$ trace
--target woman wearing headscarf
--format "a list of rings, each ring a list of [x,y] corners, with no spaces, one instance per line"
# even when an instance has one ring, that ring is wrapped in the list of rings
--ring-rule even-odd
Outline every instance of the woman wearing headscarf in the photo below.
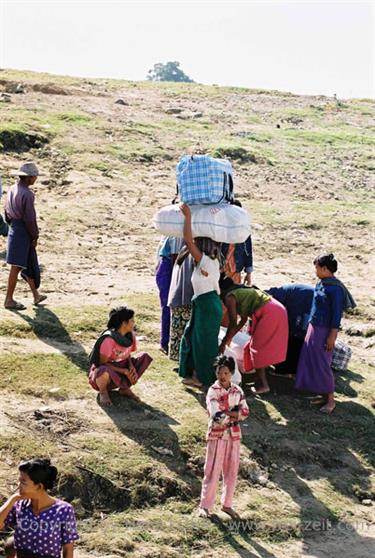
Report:
[[[322,395],[314,402],[320,406],[320,411],[324,414],[331,414],[334,410],[336,405],[334,397],[335,382],[331,367],[333,351],[344,310],[350,309],[356,306],[354,299],[344,284],[334,275],[338,268],[338,264],[333,253],[322,255],[314,259],[316,274],[319,280],[315,287],[308,329],[301,352],[298,365],[295,385],[296,389]]]
[[[193,239],[191,225],[191,214],[189,206],[181,203],[180,208],[185,217],[184,230],[184,237],[187,249],[196,263],[191,278],[194,294],[192,301],[192,316],[186,327],[183,337],[181,341],[179,367],[179,375],[184,378],[183,383],[198,387],[211,385],[215,380],[214,361],[218,353],[218,337],[222,315],[222,304],[219,296],[220,258],[220,244],[206,238],[197,238]]]
[[[249,331],[251,336],[249,341],[244,347],[244,365],[245,371],[250,372],[255,369],[262,384],[255,392],[259,394],[268,393],[270,390],[266,375],[266,367],[284,361],[287,353],[288,335],[288,323],[287,312],[283,305],[269,295],[254,286],[250,287],[234,284],[231,279],[223,276],[220,280],[221,294],[222,299],[228,311],[229,325],[220,347],[220,352],[224,352],[225,346],[230,344],[235,334],[240,331],[250,318],[251,324]]]

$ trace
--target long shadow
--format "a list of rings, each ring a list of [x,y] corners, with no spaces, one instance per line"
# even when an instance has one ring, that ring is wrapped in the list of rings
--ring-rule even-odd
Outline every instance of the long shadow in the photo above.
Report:
[[[110,393],[113,406],[103,408],[120,432],[140,445],[149,456],[163,464],[189,487],[190,495],[195,497],[199,495],[201,479],[189,471],[186,466],[186,455],[181,449],[178,438],[172,427],[180,423],[165,413],[143,402],[138,403],[130,400],[114,391]],[[171,496],[185,497],[177,485],[176,490],[180,490],[180,494],[171,494]]]
[[[72,338],[56,314],[46,306],[40,305],[35,307],[35,317],[33,318],[21,312],[15,312],[21,318],[29,324],[37,337],[47,344],[57,349],[68,358],[78,367],[86,372],[88,369],[88,360],[85,348],[78,342]]]
[[[247,521],[223,521],[220,517],[215,514],[211,514],[211,521],[217,525],[224,534],[226,540],[238,554],[242,558],[258,558],[259,555],[262,558],[277,558],[274,554],[270,552],[261,545],[259,541],[255,541],[243,527],[247,526]],[[241,538],[246,544],[251,546],[259,554],[255,554],[239,542],[238,538]]]
[[[275,422],[268,413],[263,399],[252,396],[247,398],[253,415],[249,418],[249,428],[243,428],[243,442],[249,449],[257,461],[270,472],[273,481],[279,488],[288,493],[300,509],[300,515],[298,529],[306,550],[317,535],[328,535],[338,528],[337,535],[344,531],[350,533],[351,541],[361,549],[361,558],[371,558],[371,539],[355,531],[349,523],[340,521],[339,514],[317,498],[313,493],[307,481],[326,478],[335,490],[358,503],[363,498],[375,499],[375,493],[371,492],[370,473],[355,456],[354,451],[366,457],[370,464],[375,465],[373,434],[375,430],[375,418],[372,412],[354,401],[339,402],[333,415],[329,417],[322,416],[317,409],[310,409],[308,400],[293,390],[294,380],[277,376],[270,376],[271,395],[267,396],[267,400],[271,402],[283,417],[284,423]],[[362,375],[349,371],[343,375],[337,376],[336,380],[337,392],[354,397],[358,394],[350,385],[351,381],[362,381]],[[236,532],[236,539],[240,535],[263,557],[262,548],[257,548],[254,539],[249,540],[249,534],[246,529],[246,522],[242,522]],[[205,407],[204,395],[190,388],[190,392],[201,405]],[[329,555],[317,545],[314,550],[316,558],[325,558]],[[274,470],[270,465],[282,461],[283,470]],[[246,550],[238,548],[239,556],[247,556]],[[337,558],[342,557],[342,550],[337,549]],[[238,544],[234,540],[233,549]],[[277,517],[274,524],[277,528]],[[249,392],[245,384],[245,392]],[[223,529],[228,528],[223,523]]]
[[[326,417],[320,415],[318,410],[310,409],[306,400],[298,396],[292,399],[285,395],[267,397],[283,417],[284,424],[275,423],[269,415],[263,400],[256,398],[249,402],[254,415],[257,419],[257,427],[244,430],[243,442],[250,450],[257,461],[270,472],[272,481],[290,496],[300,509],[300,529],[306,551],[321,524],[321,531],[331,530],[338,526],[340,531],[346,531],[361,550],[361,558],[370,558],[370,539],[358,534],[349,523],[340,521],[340,514],[322,502],[314,495],[307,481],[312,481],[326,478],[335,490],[359,503],[359,497],[372,497],[369,470],[363,466],[355,456],[353,450],[366,456],[370,463],[374,463],[372,434],[375,430],[375,422],[373,414],[363,406],[351,401],[339,403],[333,415]],[[327,558],[327,553],[317,546],[314,550],[316,558]],[[272,468],[272,462],[280,465],[282,461],[283,470]],[[315,530],[310,527],[314,520],[318,525]],[[342,556],[342,551],[338,551],[337,556]]]

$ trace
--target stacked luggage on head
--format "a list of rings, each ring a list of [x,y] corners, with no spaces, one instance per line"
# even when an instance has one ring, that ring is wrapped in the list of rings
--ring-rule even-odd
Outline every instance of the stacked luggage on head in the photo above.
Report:
[[[177,193],[181,201],[191,207],[193,236],[210,238],[215,241],[231,244],[244,242],[250,233],[250,219],[248,213],[243,209],[234,204],[233,171],[231,163],[225,160],[213,158],[208,155],[182,156],[176,168],[177,182]],[[183,237],[184,218],[177,204],[171,204],[159,210],[155,215],[153,221],[155,228],[167,236]]]

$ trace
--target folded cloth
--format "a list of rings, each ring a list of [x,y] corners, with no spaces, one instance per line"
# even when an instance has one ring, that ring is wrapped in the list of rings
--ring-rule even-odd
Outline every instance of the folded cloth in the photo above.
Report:
[[[323,284],[339,286],[343,291],[344,295],[344,310],[353,309],[356,307],[356,302],[347,288],[340,280],[335,277],[330,277],[326,278],[323,278],[322,281]]]
[[[29,252],[27,264],[27,268],[21,271],[21,275],[24,280],[31,279],[34,281],[35,287],[37,289],[39,288],[41,280],[39,264],[37,254],[35,247],[31,246]]]
[[[89,361],[90,365],[100,366],[100,348],[102,343],[106,337],[111,337],[115,342],[124,347],[131,347],[134,341],[133,335],[130,331],[128,334],[122,335],[116,331],[106,329],[101,333],[99,337],[96,341],[92,350],[89,356]]]

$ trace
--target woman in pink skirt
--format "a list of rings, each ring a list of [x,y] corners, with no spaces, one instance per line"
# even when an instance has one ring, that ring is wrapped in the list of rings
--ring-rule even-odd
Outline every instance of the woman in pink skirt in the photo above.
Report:
[[[220,281],[222,299],[228,311],[229,321],[227,332],[221,343],[220,351],[223,352],[236,333],[241,330],[250,317],[251,323],[249,330],[251,338],[244,348],[244,363],[245,373],[255,369],[261,382],[261,386],[255,390],[257,394],[267,394],[270,390],[266,375],[266,367],[284,361],[286,357],[288,340],[288,321],[287,312],[283,305],[269,295],[257,288],[234,284],[229,278],[223,277]],[[240,321],[237,320],[240,315]]]
[[[136,338],[134,332],[134,311],[126,307],[120,307],[110,311],[107,327],[96,342],[90,356],[91,369],[89,375],[89,382],[92,387],[99,392],[99,400],[102,405],[112,405],[108,392],[118,388],[120,393],[134,400],[139,401],[139,397],[132,392],[131,386],[137,383],[139,379],[152,361],[151,356],[146,353],[141,353],[136,357],[131,357],[131,353],[136,350]]]

